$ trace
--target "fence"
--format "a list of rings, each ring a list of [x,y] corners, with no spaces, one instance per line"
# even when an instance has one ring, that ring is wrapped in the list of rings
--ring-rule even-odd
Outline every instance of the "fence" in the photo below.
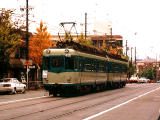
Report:
[[[43,88],[43,86],[42,81],[30,81],[28,84],[28,90],[38,89]]]

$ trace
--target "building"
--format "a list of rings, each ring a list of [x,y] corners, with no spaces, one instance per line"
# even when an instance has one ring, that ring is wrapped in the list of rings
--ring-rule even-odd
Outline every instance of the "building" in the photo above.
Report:
[[[98,48],[102,47],[103,43],[106,43],[106,48],[109,48],[110,46],[115,47],[121,47],[122,50],[123,46],[123,37],[120,35],[88,35],[87,38],[92,41],[94,46]],[[59,35],[52,35],[52,40],[56,42],[57,41],[61,40],[63,41],[65,36],[63,35],[57,36]],[[79,35],[72,35],[73,40],[77,41],[76,40],[78,36],[79,38]]]
[[[102,44],[105,43],[106,43],[107,47],[106,45],[107,49],[109,46],[114,46],[112,47],[116,46],[123,47],[123,37],[120,35],[111,35],[113,36],[109,35],[89,35],[91,36],[87,36],[93,41],[93,45],[99,48],[100,47],[102,47]]]

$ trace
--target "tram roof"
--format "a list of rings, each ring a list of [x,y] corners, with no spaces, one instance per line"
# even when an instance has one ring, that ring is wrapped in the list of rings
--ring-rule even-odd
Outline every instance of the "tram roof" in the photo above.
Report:
[[[104,57],[96,55],[83,52],[75,50],[71,48],[48,48],[50,49],[45,49],[43,52],[43,56],[61,56],[59,55],[64,56],[70,56],[74,55],[87,57],[92,58],[96,58],[97,59],[109,61],[114,62],[122,63],[126,64],[127,62],[114,59],[113,59],[106,55],[106,57]]]

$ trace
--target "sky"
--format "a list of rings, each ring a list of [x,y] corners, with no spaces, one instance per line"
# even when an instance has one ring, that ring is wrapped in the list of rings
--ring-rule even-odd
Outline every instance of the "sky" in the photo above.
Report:
[[[119,35],[123,36],[124,47],[127,39],[129,45],[127,46],[135,48],[136,46],[137,54],[137,58],[142,59],[148,57],[155,58],[160,59],[160,47],[159,43],[160,39],[159,35],[160,23],[160,17],[159,13],[160,9],[159,4],[159,0],[55,0],[57,1],[51,0],[29,0],[29,6],[34,9],[29,11],[30,15],[29,17],[30,21],[29,31],[35,32],[37,27],[38,27],[41,20],[48,26],[48,31],[52,34],[58,34],[58,32],[63,32],[63,28],[58,25],[62,22],[76,22],[76,28],[78,32],[84,31],[85,13],[87,13],[88,31],[88,34],[93,34],[93,30],[97,30],[97,34],[105,34],[105,33],[109,34],[109,27],[112,27],[112,31],[113,35]],[[0,8],[15,9],[18,14],[25,14],[25,12],[18,11],[21,7],[25,7],[26,3],[26,0],[0,0],[1,4],[0,3]],[[128,55],[130,52],[128,50]],[[135,54],[133,51],[133,55]]]

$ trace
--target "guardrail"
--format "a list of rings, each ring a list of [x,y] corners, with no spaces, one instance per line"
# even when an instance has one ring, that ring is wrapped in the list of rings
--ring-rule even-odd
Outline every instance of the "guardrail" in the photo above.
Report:
[[[31,90],[43,88],[43,86],[42,81],[32,81],[28,82],[27,86],[28,84],[28,90]]]

